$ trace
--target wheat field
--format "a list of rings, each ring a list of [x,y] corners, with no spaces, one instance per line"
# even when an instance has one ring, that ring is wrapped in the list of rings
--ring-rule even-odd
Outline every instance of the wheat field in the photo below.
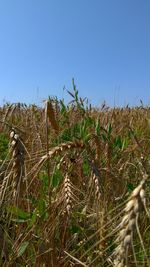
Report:
[[[74,267],[78,266],[101,267],[113,266],[118,267],[145,267],[150,266],[150,177],[150,108],[142,106],[132,108],[128,106],[124,108],[108,108],[105,104],[99,109],[91,107],[86,100],[79,97],[78,92],[74,86],[71,103],[67,105],[63,101],[56,98],[50,98],[44,102],[44,107],[39,107],[35,105],[15,104],[6,104],[0,108],[0,247],[0,266],[5,266],[23,267],[27,266],[44,267]]]

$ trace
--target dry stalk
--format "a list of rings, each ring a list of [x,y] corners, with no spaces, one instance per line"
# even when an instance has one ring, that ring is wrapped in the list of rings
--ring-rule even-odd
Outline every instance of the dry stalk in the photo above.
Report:
[[[51,106],[51,102],[50,101],[46,101],[45,112],[45,118],[46,134],[46,146],[47,154],[48,156],[49,148],[49,128],[48,117],[50,121],[51,119],[52,123],[50,124],[54,125],[54,127],[53,125],[54,129],[56,129],[55,124],[55,118],[53,112],[53,110]],[[49,182],[49,203],[51,203],[51,191],[50,176],[50,163],[51,162],[47,161],[47,174]],[[52,109],[52,113],[51,111]]]
[[[145,202],[145,192],[144,188],[146,181],[148,177],[149,176],[145,175],[139,186],[136,187],[132,193],[130,198],[124,210],[125,214],[119,226],[120,231],[118,237],[116,241],[118,245],[114,253],[114,267],[126,267],[127,265],[128,249],[132,246],[133,234],[134,228],[136,228],[136,224],[139,216],[140,208]]]

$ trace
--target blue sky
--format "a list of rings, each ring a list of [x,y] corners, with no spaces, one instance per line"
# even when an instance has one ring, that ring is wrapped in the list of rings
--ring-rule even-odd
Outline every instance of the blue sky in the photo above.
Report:
[[[138,105],[141,98],[145,104],[150,104],[150,0],[12,0],[0,0],[0,105],[6,101],[17,102],[35,103],[39,104],[50,95],[68,100],[68,95],[63,89],[64,85],[70,91],[72,87],[72,78],[74,77],[80,95],[88,97],[91,103],[98,106],[105,100],[110,106],[119,105]]]

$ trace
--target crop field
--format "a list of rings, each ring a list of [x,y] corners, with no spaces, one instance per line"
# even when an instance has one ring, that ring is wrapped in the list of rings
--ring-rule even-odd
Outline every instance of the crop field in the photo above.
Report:
[[[15,104],[6,104],[0,108],[0,266],[25,267],[29,266],[42,267],[107,267],[111,266],[118,267],[145,267],[150,266],[150,108],[143,105],[132,108],[128,106],[124,108],[108,108],[105,104],[99,109],[89,106],[87,99],[81,99],[74,84],[73,93],[69,92],[73,99],[67,106],[63,101],[56,98],[50,98],[44,102],[43,107],[39,107],[35,105]]]

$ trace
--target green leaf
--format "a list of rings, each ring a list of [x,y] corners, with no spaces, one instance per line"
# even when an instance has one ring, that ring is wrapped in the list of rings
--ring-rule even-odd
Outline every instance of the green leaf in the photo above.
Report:
[[[8,147],[9,141],[6,135],[7,134],[1,133],[0,134],[0,159],[3,160],[4,160],[7,155],[8,151]]]
[[[87,160],[84,161],[82,166],[84,175],[88,175],[90,172],[90,168],[89,164]]]
[[[85,126],[88,127],[92,126],[94,124],[94,120],[90,117],[86,117],[85,120]]]
[[[87,117],[82,123],[80,126],[80,139],[81,139],[86,142],[91,138],[91,135],[88,130],[88,127],[92,125],[93,124],[93,120],[89,117]]]
[[[72,225],[70,228],[70,232],[73,234],[77,233],[80,234],[83,232],[83,228],[82,228],[77,225]]]
[[[44,199],[40,199],[38,202],[38,205],[39,215],[42,216],[45,214],[46,208],[45,200]]]
[[[37,213],[38,215],[37,209],[35,209],[32,214],[32,215],[28,224],[28,227],[31,228],[35,223],[37,219]]]
[[[23,219],[26,220],[30,218],[31,214],[26,212],[22,210],[17,207],[13,206],[11,206],[6,209],[14,215],[18,216],[19,219]]]
[[[76,138],[80,138],[80,125],[81,124],[77,123],[73,126],[72,131],[72,136]]]
[[[102,134],[102,138],[104,142],[108,141],[108,139],[106,135],[104,134]]]
[[[62,132],[60,136],[61,142],[71,141],[72,137],[71,139],[71,129],[69,128],[65,128]]]
[[[60,101],[61,109],[61,113],[62,115],[66,113],[67,110],[65,105],[63,101],[61,99]]]
[[[100,136],[101,127],[100,126],[100,120],[99,117],[96,121],[96,123],[95,130],[97,135]]]
[[[129,142],[128,138],[125,138],[122,143],[122,150],[123,150],[128,147]]]
[[[62,182],[63,177],[61,171],[60,170],[56,168],[52,176],[51,177],[51,184],[53,188],[57,187],[60,182],[61,180]]]
[[[121,150],[122,146],[122,141],[120,136],[117,136],[114,140],[114,147],[116,148],[120,148]]]
[[[108,127],[108,131],[109,137],[111,135],[112,131],[112,127],[111,123],[109,123]]]
[[[20,246],[18,250],[17,257],[17,258],[22,256],[29,244],[29,243],[30,242],[27,241],[23,242]]]
[[[134,190],[134,185],[132,183],[128,183],[127,186],[128,191],[131,192]]]

